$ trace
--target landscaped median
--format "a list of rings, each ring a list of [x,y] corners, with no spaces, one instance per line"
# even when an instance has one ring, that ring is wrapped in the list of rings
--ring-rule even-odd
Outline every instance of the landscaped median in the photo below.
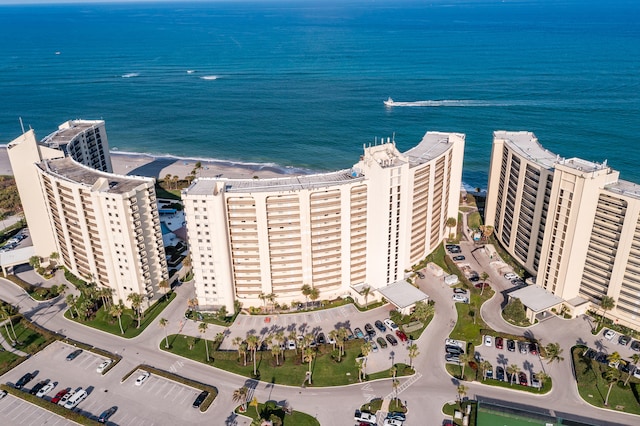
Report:
[[[279,406],[276,401],[268,401],[264,404],[254,400],[236,408],[235,413],[246,416],[257,422],[262,419],[271,421],[274,426],[280,425],[285,426],[320,426],[318,420],[308,414],[301,412],[292,410],[288,410],[284,407]]]
[[[207,363],[207,351],[204,346],[205,340],[185,335],[175,334],[168,337],[170,348],[165,348],[165,339],[159,344],[160,349],[249,378],[255,378],[269,383],[293,386],[302,386],[305,382],[309,368],[308,357],[304,360],[299,350],[284,350],[277,359],[270,350],[256,352],[255,367],[257,373],[254,377],[254,362],[251,351],[244,353],[237,351],[218,351],[216,342],[208,341],[209,347],[209,359]],[[312,386],[324,387],[329,386],[342,386],[360,382],[358,372],[359,368],[356,361],[361,355],[362,340],[345,341],[345,354],[339,358],[331,345],[320,345],[313,354],[311,362]],[[366,380],[372,380],[392,377],[392,368],[377,372],[366,372]],[[397,377],[415,374],[413,369],[404,364],[395,364]]]
[[[213,386],[177,375],[173,373],[147,365],[142,364],[135,367],[121,379],[121,383],[127,380],[128,378],[139,370],[143,370],[155,375],[160,376],[178,383],[186,385],[201,391],[207,391],[210,393],[201,404],[199,408],[201,412],[205,412],[210,406],[216,398],[218,393],[217,389]]]
[[[577,389],[582,399],[595,406],[634,414],[640,414],[640,380],[609,366],[607,358],[603,364],[586,356],[587,346],[577,345],[571,349],[573,367],[577,383]]]

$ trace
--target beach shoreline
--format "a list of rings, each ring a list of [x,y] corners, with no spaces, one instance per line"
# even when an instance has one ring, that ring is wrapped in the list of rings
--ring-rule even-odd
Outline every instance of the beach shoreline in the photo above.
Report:
[[[180,180],[191,174],[197,162],[200,162],[202,167],[197,171],[197,177],[217,177],[235,179],[272,178],[310,174],[315,172],[307,170],[292,168],[282,168],[267,164],[250,163],[246,164],[228,161],[191,158],[183,158],[166,155],[162,156],[142,153],[110,151],[114,174],[151,177],[158,179],[163,179],[168,175],[177,176]],[[13,175],[6,146],[1,146],[0,151],[0,175]]]

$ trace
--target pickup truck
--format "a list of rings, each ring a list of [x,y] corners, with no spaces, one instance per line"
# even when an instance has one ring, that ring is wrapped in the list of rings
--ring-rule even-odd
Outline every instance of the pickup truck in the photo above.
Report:
[[[372,425],[376,425],[377,423],[377,418],[374,414],[365,412],[361,412],[360,410],[355,410],[354,420],[361,423],[367,423]]]

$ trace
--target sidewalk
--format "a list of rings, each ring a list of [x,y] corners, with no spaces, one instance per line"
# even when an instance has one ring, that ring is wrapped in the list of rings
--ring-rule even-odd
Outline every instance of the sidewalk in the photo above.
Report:
[[[13,353],[18,356],[22,357],[26,357],[29,355],[26,353],[21,351],[14,348],[13,347],[9,342],[7,342],[2,334],[0,334],[0,345],[7,351]],[[4,327],[5,325],[9,320],[8,319],[1,322],[0,323],[0,327]],[[11,332],[9,331],[8,335]]]

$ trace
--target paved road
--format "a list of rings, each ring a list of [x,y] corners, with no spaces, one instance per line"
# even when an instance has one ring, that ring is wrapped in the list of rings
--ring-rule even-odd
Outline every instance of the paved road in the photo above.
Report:
[[[164,337],[164,329],[151,325],[138,338],[126,339],[98,331],[67,320],[62,315],[66,306],[62,297],[53,303],[39,303],[32,300],[20,289],[8,281],[0,279],[0,298],[18,304],[24,315],[44,327],[84,342],[119,353],[124,357],[118,367],[125,371],[141,363],[176,372],[180,375],[209,383],[217,387],[220,393],[213,405],[200,421],[220,424],[219,418],[225,419],[225,425],[250,424],[246,419],[232,415],[232,392],[246,383],[261,402],[268,399],[288,402],[293,408],[316,416],[323,425],[352,425],[353,410],[371,398],[389,396],[393,390],[389,379],[337,388],[303,388],[257,383],[242,377],[160,351],[158,347]],[[446,373],[443,360],[443,342],[455,325],[456,313],[451,297],[451,290],[445,286],[441,278],[436,278],[425,272],[425,279],[418,280],[419,287],[436,302],[436,316],[417,343],[421,352],[414,362],[417,372],[416,377],[400,379],[399,397],[406,401],[410,411],[406,426],[429,423],[436,424],[443,418],[441,407],[446,402],[455,400],[457,381]],[[569,360],[569,347],[579,341],[595,344],[599,336],[591,336],[587,322],[582,318],[569,321],[553,318],[525,330],[546,342],[560,342],[565,351],[564,362],[544,366],[554,379],[554,390],[545,396],[527,394],[509,389],[497,388],[477,383],[467,383],[470,397],[483,396],[590,417],[603,424],[607,421],[619,424],[637,424],[638,417],[594,408],[582,401],[578,395]],[[187,299],[193,296],[193,287],[185,283],[176,289],[177,297],[161,315],[169,320],[168,334],[180,332],[197,336],[197,322],[183,319]],[[483,316],[496,330],[513,332],[494,310],[482,309]],[[360,326],[372,319],[382,316],[385,307],[379,312],[349,313],[349,321]],[[491,269],[481,252],[477,250],[478,271],[488,271],[495,286],[502,277]],[[246,332],[246,326],[256,328],[255,319],[241,318],[238,326],[232,326],[229,332],[240,334]],[[283,321],[299,324],[310,321],[308,312],[297,316],[287,316]],[[225,331],[222,327],[210,326],[207,335],[211,339],[216,333]],[[174,421],[186,424],[176,412]],[[463,250],[469,250],[469,246],[463,243]]]

